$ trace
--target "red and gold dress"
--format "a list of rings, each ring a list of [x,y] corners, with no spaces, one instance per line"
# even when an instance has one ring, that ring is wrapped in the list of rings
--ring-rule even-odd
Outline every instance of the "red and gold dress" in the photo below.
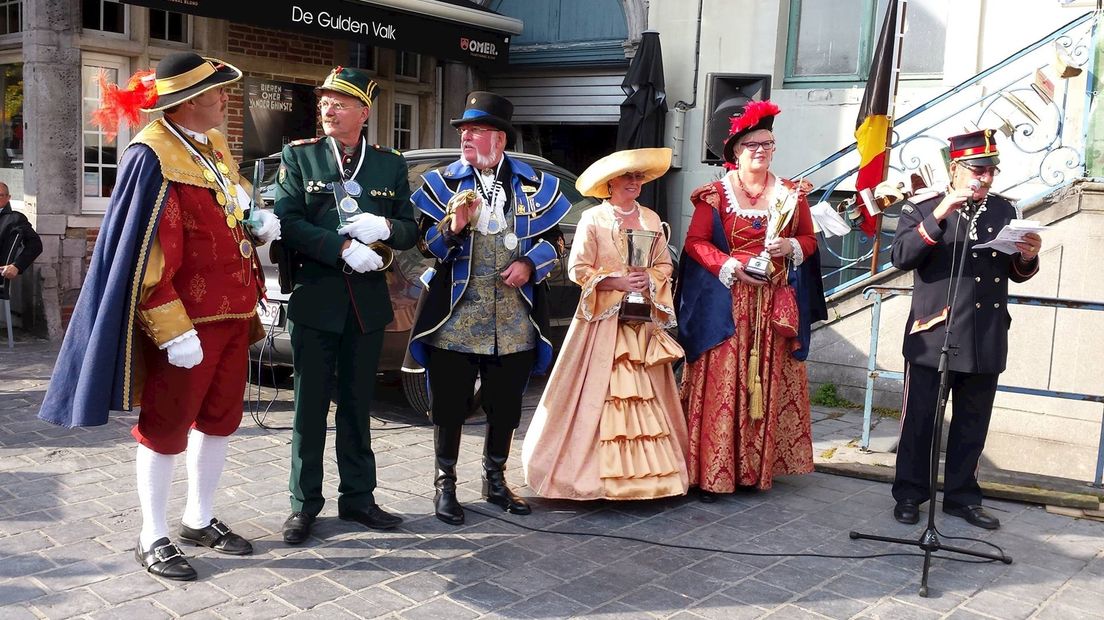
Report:
[[[619,321],[618,312],[626,293],[618,290],[599,290],[597,284],[609,277],[626,274],[612,205],[604,203],[583,213],[572,246],[568,264],[569,277],[582,287],[579,306],[523,444],[522,459],[528,486],[541,497],[582,500],[601,499],[625,500],[655,498],[686,494],[688,487],[686,460],[687,432],[671,364],[683,355],[681,347],[665,330],[675,325],[672,298],[672,264],[664,236],[653,246],[653,266],[648,270],[652,321],[631,323]],[[646,230],[660,231],[660,219],[655,212],[639,206],[641,222]]]
[[[731,290],[735,334],[685,366],[681,394],[690,433],[689,460],[691,484],[713,493],[731,493],[739,486],[770,489],[774,475],[810,473],[813,469],[810,411],[806,366],[791,355],[796,340],[779,336],[770,326],[771,307],[776,289],[787,285],[785,260],[775,258],[773,274],[769,284],[758,288],[733,279]],[[735,171],[720,180],[695,190],[690,197],[695,207],[686,240],[685,253],[718,278],[731,257],[744,264],[764,250],[768,225],[774,222],[766,201],[742,208],[736,198]],[[790,200],[795,212],[779,236],[793,239],[795,250],[792,261],[798,264],[817,249],[808,202],[792,182],[776,178],[770,203],[776,209]],[[731,250],[728,254],[712,244],[714,211],[718,214]],[[762,416],[753,420],[752,393],[757,377],[762,399]],[[753,365],[757,341],[758,370]]]

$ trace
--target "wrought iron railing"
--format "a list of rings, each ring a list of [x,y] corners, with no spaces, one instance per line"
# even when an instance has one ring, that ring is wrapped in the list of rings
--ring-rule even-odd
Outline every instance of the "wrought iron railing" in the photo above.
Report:
[[[889,162],[889,182],[907,184],[914,172],[946,181],[943,153],[947,137],[975,128],[995,128],[1005,135],[1001,143],[1001,174],[995,179],[993,190],[1020,201],[1040,195],[1084,175],[1085,115],[1093,96],[1091,81],[1083,77],[1076,80],[1059,78],[1058,71],[1077,72],[1091,60],[1102,12],[1088,12],[994,65],[902,115],[894,121]],[[867,281],[874,273],[889,267],[888,253],[898,211],[892,209],[885,211],[879,256],[872,255],[878,245],[856,228],[843,238],[821,239],[826,296]],[[831,202],[840,202],[840,195],[853,195],[858,156],[855,142],[794,176],[814,183],[813,193]]]

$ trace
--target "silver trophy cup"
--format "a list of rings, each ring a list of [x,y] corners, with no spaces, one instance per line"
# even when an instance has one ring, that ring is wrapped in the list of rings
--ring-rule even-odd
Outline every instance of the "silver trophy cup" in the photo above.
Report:
[[[632,270],[646,269],[652,267],[652,257],[656,240],[660,237],[660,233],[641,229],[626,229],[621,233],[625,240],[625,254],[626,266]],[[651,317],[651,305],[641,292],[628,292],[622,302],[619,316],[622,321],[649,321]]]

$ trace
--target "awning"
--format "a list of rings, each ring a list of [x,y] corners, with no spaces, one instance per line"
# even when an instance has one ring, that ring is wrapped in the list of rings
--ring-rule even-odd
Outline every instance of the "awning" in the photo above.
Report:
[[[268,0],[259,9],[257,3],[231,0],[120,0],[125,3],[157,9],[300,33],[321,38],[338,38],[376,46],[402,50],[489,68],[507,67],[510,35],[522,33],[522,22],[459,0]]]

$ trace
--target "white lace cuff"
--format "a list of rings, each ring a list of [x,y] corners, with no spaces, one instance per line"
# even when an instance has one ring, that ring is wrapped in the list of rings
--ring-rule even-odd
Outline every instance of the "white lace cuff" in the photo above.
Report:
[[[795,268],[801,265],[804,261],[804,256],[802,248],[795,238],[789,238],[793,250],[790,259],[791,257],[792,264]]]
[[[197,337],[199,333],[194,329],[190,329],[181,335],[166,342],[159,347],[160,350],[165,350],[171,346],[194,336]]]
[[[734,257],[730,257],[721,267],[718,276],[719,279],[726,287],[731,288],[735,279],[735,269],[743,269],[743,265],[739,260]]]

